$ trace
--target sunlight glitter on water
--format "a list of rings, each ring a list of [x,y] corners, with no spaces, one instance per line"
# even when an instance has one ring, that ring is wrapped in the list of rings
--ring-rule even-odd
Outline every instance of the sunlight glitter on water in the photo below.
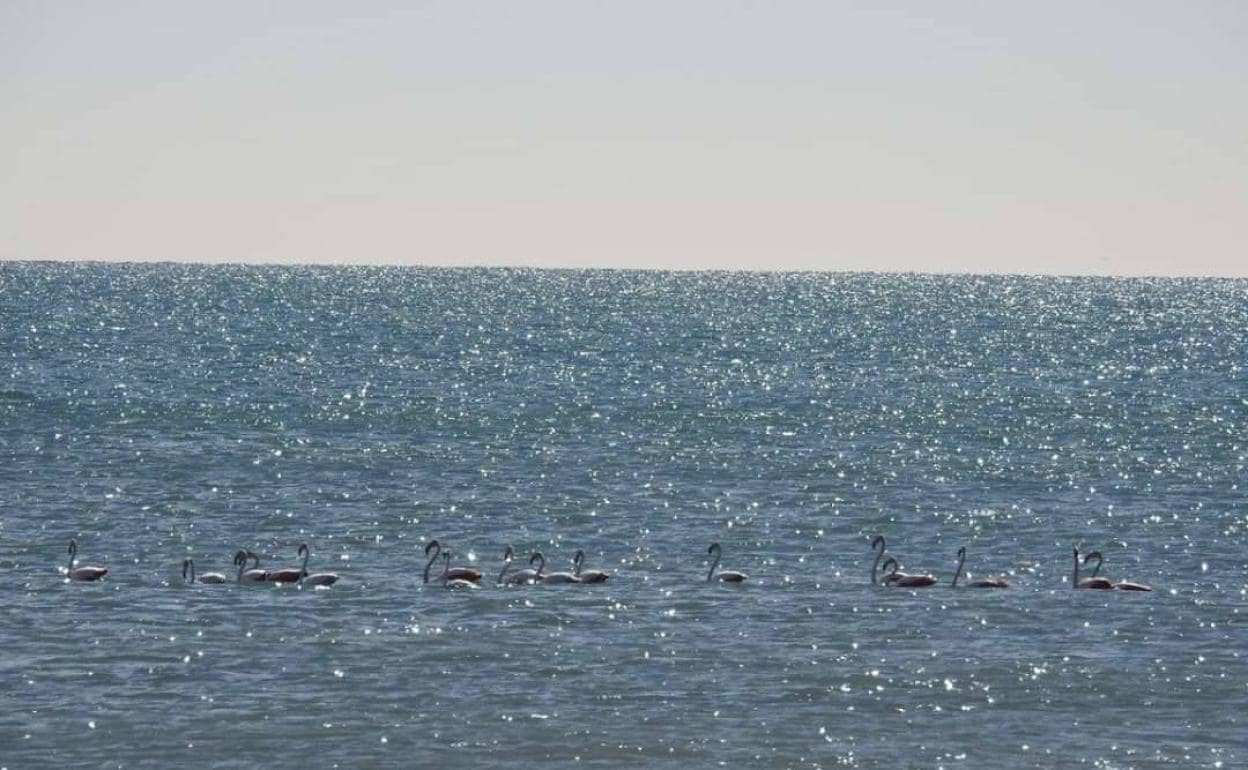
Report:
[[[143,767],[183,753],[194,764],[314,748],[321,764],[398,766],[432,748],[471,766],[595,764],[1048,767],[1071,759],[1094,766],[1236,766],[1248,703],[1243,535],[1248,301],[1241,282],[357,269],[126,267],[0,264],[1,314],[10,369],[0,391],[4,484],[0,496],[0,566],[7,570],[4,678],[15,705],[0,734],[8,767],[124,756]],[[543,551],[553,569],[569,569],[576,549],[613,575],[603,586],[488,587],[460,594],[421,584],[425,544],[434,536],[492,581],[504,546]],[[240,547],[285,567],[301,542],[343,576],[331,589],[182,585],[181,558],[220,570]],[[1069,591],[1071,546],[1104,552],[1106,575],[1152,583],[1153,594]],[[902,565],[938,575],[942,585],[916,591],[869,586],[872,536],[883,533]],[[105,585],[62,582],[67,538],[77,536],[86,562],[110,565]],[[1008,575],[1014,588],[988,593],[947,587],[963,545],[972,576]],[[721,541],[725,567],[751,573],[745,586],[706,585],[707,545]],[[212,718],[198,719],[182,703],[204,704]],[[568,720],[591,707],[598,719]]]

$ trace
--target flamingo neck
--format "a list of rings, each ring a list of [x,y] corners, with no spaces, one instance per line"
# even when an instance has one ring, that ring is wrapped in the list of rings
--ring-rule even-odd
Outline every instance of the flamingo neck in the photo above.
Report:
[[[1093,570],[1091,577],[1096,578],[1099,574],[1099,572],[1103,564],[1103,556],[1098,552],[1094,552],[1086,557],[1084,558],[1091,558],[1095,557],[1096,561],[1096,565]]]
[[[873,563],[871,576],[872,584],[878,584],[877,571],[887,547],[886,541],[883,535],[877,535],[872,542],[872,551],[878,549],[875,559]]]
[[[423,583],[429,583],[431,568],[441,552],[440,546],[438,546],[431,544],[432,554],[429,558],[423,573]]]

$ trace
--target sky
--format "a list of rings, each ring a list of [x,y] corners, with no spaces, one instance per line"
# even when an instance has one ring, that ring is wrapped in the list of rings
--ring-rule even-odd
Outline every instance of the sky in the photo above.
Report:
[[[0,1],[0,259],[476,265],[685,269],[1248,276],[1248,4],[1238,0],[971,1],[533,0],[526,2],[405,2],[300,0]]]

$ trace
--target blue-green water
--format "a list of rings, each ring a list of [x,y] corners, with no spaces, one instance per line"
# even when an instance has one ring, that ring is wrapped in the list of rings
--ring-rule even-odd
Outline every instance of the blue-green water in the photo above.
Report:
[[[589,767],[1241,767],[1248,762],[1248,509],[1248,282],[1235,281],[27,264],[0,265],[0,767],[255,767],[295,762],[314,767],[510,766]],[[455,591],[420,585],[424,543],[433,536],[493,575],[504,547],[544,551],[552,568],[567,569],[577,547],[613,576],[606,584]],[[331,590],[182,584],[180,560],[229,573],[234,550],[250,547],[271,567],[295,564],[299,543],[310,543],[314,567],[343,575]],[[943,585],[916,591],[870,586],[871,538],[882,532],[906,569],[936,573]],[[1073,545],[1106,553],[1106,575],[1153,584],[1152,594],[1070,590]],[[962,545],[974,576],[1009,575],[1005,592],[948,587]],[[705,583],[706,546],[721,541],[725,566],[752,574],[741,587]],[[79,540],[79,562],[111,567],[103,584],[64,582],[68,538]]]

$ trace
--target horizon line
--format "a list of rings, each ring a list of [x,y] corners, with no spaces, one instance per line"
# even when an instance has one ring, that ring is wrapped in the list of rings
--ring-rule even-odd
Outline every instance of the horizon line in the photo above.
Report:
[[[713,268],[676,266],[659,268],[653,267],[552,264],[498,263],[490,262],[450,264],[434,262],[403,262],[391,260],[363,261],[296,261],[272,259],[248,259],[216,261],[164,259],[126,259],[122,260],[94,258],[74,259],[44,257],[24,258],[0,257],[0,264],[74,264],[78,265],[159,266],[165,265],[215,267],[350,268],[354,267],[456,270],[517,270],[563,272],[603,272],[770,275],[818,275],[922,277],[1017,278],[1075,279],[1090,278],[1125,281],[1158,279],[1245,282],[1248,276],[1196,273],[1128,273],[1094,272],[1083,273],[1008,271],[977,272],[962,270],[939,271],[919,270],[825,269],[793,268]]]

